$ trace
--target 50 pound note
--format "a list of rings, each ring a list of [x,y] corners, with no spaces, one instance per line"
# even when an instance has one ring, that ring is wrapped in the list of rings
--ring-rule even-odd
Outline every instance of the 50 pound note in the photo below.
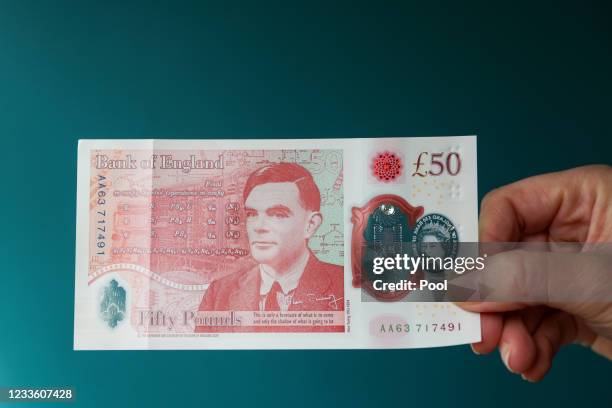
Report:
[[[435,288],[445,284],[437,275],[420,269],[405,273],[386,264],[391,254],[397,258],[439,250],[450,252],[459,241],[477,241],[476,137],[463,137],[289,140],[80,140],[78,157],[77,225],[74,348],[79,349],[263,349],[432,347],[480,341],[480,316],[463,311],[450,303],[436,302]],[[382,259],[390,272],[381,273]]]

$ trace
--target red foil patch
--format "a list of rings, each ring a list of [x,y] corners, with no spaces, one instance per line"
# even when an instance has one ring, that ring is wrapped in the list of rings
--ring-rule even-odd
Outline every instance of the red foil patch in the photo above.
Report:
[[[366,278],[366,273],[362,269],[364,249],[367,245],[364,233],[370,216],[375,210],[383,205],[396,207],[407,216],[410,228],[414,228],[416,221],[424,214],[424,209],[422,206],[414,207],[401,197],[396,195],[388,194],[384,194],[373,198],[362,207],[353,207],[351,221],[353,224],[351,249],[352,285],[356,288],[360,287],[364,289],[371,295],[381,301],[396,301],[405,297],[409,292],[408,290],[389,293],[385,293],[374,289],[372,282]],[[415,282],[422,278],[422,271],[413,274],[411,280]]]

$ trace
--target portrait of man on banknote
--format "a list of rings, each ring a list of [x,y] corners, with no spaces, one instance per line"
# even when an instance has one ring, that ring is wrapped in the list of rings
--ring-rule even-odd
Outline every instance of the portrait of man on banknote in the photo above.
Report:
[[[310,172],[301,165],[293,163],[271,163],[257,169],[248,177],[243,190],[244,208],[250,253],[256,265],[212,282],[204,294],[199,311],[342,311],[344,294],[343,267],[319,260],[309,247],[309,240],[321,225],[323,217],[320,211],[321,194]]]

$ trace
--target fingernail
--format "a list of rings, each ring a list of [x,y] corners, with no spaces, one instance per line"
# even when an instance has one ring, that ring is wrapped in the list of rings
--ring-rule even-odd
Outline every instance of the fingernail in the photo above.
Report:
[[[474,354],[479,355],[481,354],[477,351],[476,350],[473,345],[474,344],[470,344],[470,347]]]
[[[536,382],[528,378],[523,374],[521,374],[521,378],[526,381],[532,383]]]
[[[509,365],[509,359],[511,355],[511,351],[509,345],[506,343],[502,343],[499,347],[501,358],[504,364],[511,373],[515,373],[516,372],[512,370]]]

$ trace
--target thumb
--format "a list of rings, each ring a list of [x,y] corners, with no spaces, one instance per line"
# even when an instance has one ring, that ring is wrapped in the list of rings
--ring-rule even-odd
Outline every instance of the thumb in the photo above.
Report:
[[[456,305],[470,311],[488,313],[494,313],[514,311],[537,305],[545,305],[566,312],[575,317],[575,338],[570,340],[591,345],[595,351],[612,359],[612,288],[612,253],[606,245],[592,245],[578,253],[567,253],[569,245],[556,245],[553,251],[538,251],[516,250],[505,252],[489,257],[485,268],[479,272],[476,281],[477,286],[484,289],[479,292],[480,302],[463,302]]]

